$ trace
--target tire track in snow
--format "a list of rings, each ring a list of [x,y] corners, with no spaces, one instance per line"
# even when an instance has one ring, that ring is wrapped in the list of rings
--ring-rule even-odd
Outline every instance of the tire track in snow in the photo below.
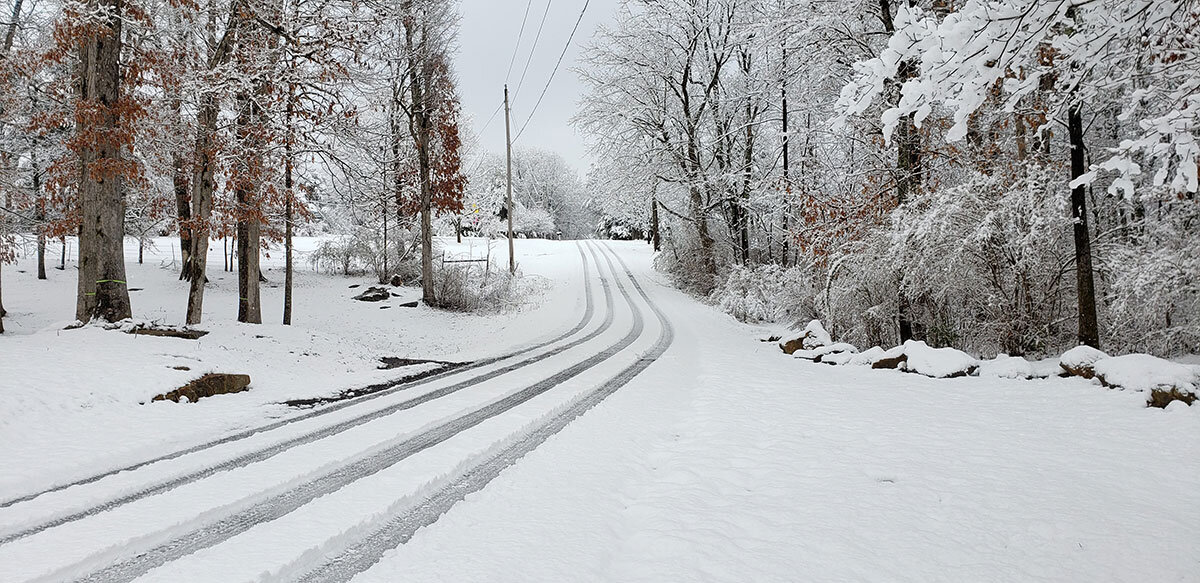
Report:
[[[62,515],[0,536],[0,546],[58,526],[86,518],[153,495],[159,494],[216,474],[262,461],[295,447],[337,434],[374,420],[454,393],[553,356],[598,336],[611,326],[613,315],[612,294],[605,283],[607,315],[601,327],[585,336],[547,352],[396,404],[373,411],[230,459],[221,463],[196,470],[78,511]],[[583,264],[586,304],[584,316],[571,330],[550,340],[502,356],[486,359],[440,374],[430,376],[283,420],[139,463],[29,495],[0,504],[1,508],[29,501],[41,495],[97,481],[120,472],[129,471],[243,439],[300,421],[335,412],[350,406],[429,383],[536,350],[561,341],[583,329],[594,316],[595,308],[586,255],[580,245],[579,250]]]
[[[638,293],[658,318],[662,328],[656,343],[638,360],[598,387],[579,398],[516,441],[454,478],[414,507],[392,519],[327,562],[296,580],[302,583],[339,583],[348,581],[377,563],[386,552],[408,542],[420,528],[432,524],[468,495],[481,490],[504,470],[633,379],[665,352],[673,341],[674,329],[662,311],[652,302],[623,260],[605,245],[603,252],[611,270],[615,273],[611,257],[616,257]],[[618,278],[618,286],[624,288]]]
[[[261,523],[277,519],[319,497],[335,491],[353,482],[384,470],[415,454],[434,446],[538,396],[610,358],[626,348],[640,337],[644,326],[644,316],[610,264],[610,269],[619,291],[634,315],[634,328],[623,338],[601,351],[547,378],[465,414],[440,424],[383,450],[359,458],[298,486],[256,502],[234,513],[190,531],[77,579],[82,582],[120,582],[131,581],[153,569],[179,558],[223,542]],[[611,286],[604,281],[608,311],[605,328],[611,324],[614,313]],[[65,572],[87,563],[86,559],[59,572]],[[599,334],[594,331],[586,340]]]

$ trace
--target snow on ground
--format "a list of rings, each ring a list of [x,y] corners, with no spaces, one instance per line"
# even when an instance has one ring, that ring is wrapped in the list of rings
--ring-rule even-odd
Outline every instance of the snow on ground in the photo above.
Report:
[[[1195,581],[1200,563],[1200,457],[1194,454],[1200,431],[1200,409],[1147,410],[1140,396],[1105,389],[1082,379],[1015,380],[992,378],[935,379],[896,371],[815,364],[789,358],[772,345],[758,342],[765,332],[735,322],[663,285],[647,286],[676,326],[676,344],[641,376],[448,513],[354,581],[857,581]],[[649,279],[649,255],[640,244],[617,245]]]
[[[668,286],[642,243],[613,243],[675,327],[675,343],[658,362],[354,580],[359,582],[422,581],[730,581],[1197,581],[1200,556],[1200,407],[1145,408],[1143,396],[1082,379],[932,378],[897,371],[810,363],[784,355],[759,328],[742,325]],[[517,241],[525,270],[545,277],[554,288],[539,305],[515,314],[479,317],[349,303],[348,280],[305,275],[307,302],[294,328],[232,325],[233,295],[223,290],[208,298],[229,312],[208,317],[214,333],[196,343],[45,326],[43,332],[0,338],[0,394],[10,401],[36,403],[2,416],[3,495],[73,476],[66,460],[93,470],[283,413],[271,404],[288,395],[331,391],[387,373],[367,370],[376,355],[472,359],[564,330],[576,322],[583,303],[578,252],[572,242]],[[222,581],[252,580],[292,560],[291,549],[354,533],[353,527],[474,455],[619,368],[612,362],[434,449],[227,541],[147,574],[148,580],[211,581],[217,564]],[[187,486],[189,493],[228,497],[314,472],[325,456],[354,452],[520,386],[555,370],[551,359],[478,392],[457,394],[240,470]],[[133,396],[166,381],[187,355],[197,366],[239,366],[264,379],[250,393],[187,404],[137,405]],[[97,518],[128,535],[133,515],[172,524],[201,509],[164,508],[151,497]],[[130,274],[169,290],[174,271],[146,266]],[[611,337],[624,335],[629,319],[620,303]],[[54,313],[70,313],[70,293],[56,300],[46,291]],[[641,340],[617,357],[630,363],[648,343]],[[62,530],[87,544],[86,528],[82,522]],[[161,313],[182,305],[183,294],[172,292]],[[134,307],[141,316],[153,312],[149,295]],[[287,353],[307,341],[316,356]],[[17,290],[10,307],[37,294]]]
[[[0,500],[151,457],[154,453],[211,440],[235,429],[260,425],[272,418],[296,413],[280,401],[323,395],[403,377],[423,370],[423,366],[378,371],[380,356],[459,361],[495,355],[562,331],[576,323],[583,304],[581,264],[576,246],[531,239],[516,241],[519,265],[535,293],[522,308],[485,316],[397,306],[420,297],[419,287],[391,288],[401,296],[378,304],[350,300],[375,280],[370,276],[346,277],[313,272],[306,257],[320,242],[316,238],[297,239],[293,326],[282,326],[283,254],[277,248],[264,258],[263,325],[237,324],[237,273],[224,272],[220,242],[210,252],[203,328],[211,333],[197,341],[131,335],[95,328],[63,330],[74,318],[76,274],[71,258],[65,271],[55,270],[61,248],[53,242],[48,250],[48,280],[38,281],[32,255],[4,269],[5,334],[0,335],[0,444]],[[136,241],[126,241],[128,279],[135,318],[181,326],[187,301],[187,284],[177,280],[178,240],[164,237],[146,252],[145,264],[137,264]],[[239,395],[211,397],[191,405],[163,402],[141,405],[153,396],[178,387],[208,371],[251,374],[251,391]],[[488,241],[468,238],[461,244],[445,241],[446,252],[457,257],[488,255]],[[491,241],[492,268],[507,266],[507,244]]]

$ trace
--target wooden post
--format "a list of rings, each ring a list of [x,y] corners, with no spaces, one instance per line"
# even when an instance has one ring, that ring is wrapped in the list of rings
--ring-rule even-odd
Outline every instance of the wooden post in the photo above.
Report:
[[[509,253],[509,268],[511,274],[515,274],[514,240],[513,224],[512,181],[511,146],[510,113],[508,91],[507,85],[504,86],[504,99],[506,134],[507,179],[506,190],[507,218],[507,229]]]
[[[509,218],[509,274],[516,274],[517,270],[516,258],[512,256],[512,129],[509,124],[509,86],[504,84],[504,150],[507,157],[508,155],[508,167],[509,179],[507,188],[508,194]]]

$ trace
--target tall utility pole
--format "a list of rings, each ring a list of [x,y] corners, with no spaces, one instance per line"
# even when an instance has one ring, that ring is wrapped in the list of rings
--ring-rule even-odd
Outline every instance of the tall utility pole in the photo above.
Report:
[[[509,253],[509,266],[511,274],[515,274],[514,242],[513,223],[512,180],[511,139],[509,101],[507,84],[504,88],[504,99],[506,134],[507,178],[506,192],[507,216],[507,229]]]

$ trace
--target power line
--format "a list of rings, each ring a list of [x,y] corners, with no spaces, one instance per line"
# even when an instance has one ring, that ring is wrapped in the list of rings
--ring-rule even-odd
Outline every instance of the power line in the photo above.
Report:
[[[493,112],[481,130],[476,135],[481,137],[483,135],[487,128],[496,117],[505,104],[502,101]],[[469,175],[475,174],[483,164],[485,157],[481,155]]]
[[[482,135],[490,125],[497,115],[503,106],[503,101],[493,112],[484,125],[478,132],[478,135]]]
[[[584,4],[577,20],[546,84],[540,94],[538,99],[526,120],[514,138],[514,141],[520,137],[536,112],[538,107],[542,101],[574,37],[587,10],[590,0],[585,0]]]
[[[536,35],[525,64],[519,81],[516,89],[511,99],[515,101],[522,87],[525,78],[538,44],[552,1],[553,0],[547,0],[546,6],[543,13]]]
[[[506,74],[505,82],[507,82],[511,74],[512,67],[515,61],[519,48],[528,15],[532,4],[532,0],[528,0],[526,9],[524,14],[519,32],[517,41],[514,48]]]

